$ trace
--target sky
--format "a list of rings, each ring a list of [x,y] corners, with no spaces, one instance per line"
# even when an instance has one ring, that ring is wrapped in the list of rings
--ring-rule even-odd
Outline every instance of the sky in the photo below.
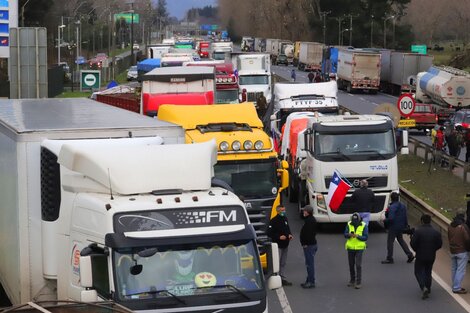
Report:
[[[167,7],[170,14],[170,16],[175,16],[179,19],[183,18],[187,10],[191,9],[193,7],[199,7],[201,8],[207,5],[213,5],[213,6],[217,4],[217,0],[167,0]],[[158,0],[154,0],[155,4]]]

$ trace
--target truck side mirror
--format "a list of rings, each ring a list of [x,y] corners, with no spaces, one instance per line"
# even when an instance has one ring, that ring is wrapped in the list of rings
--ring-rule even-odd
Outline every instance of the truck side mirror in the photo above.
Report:
[[[93,288],[92,262],[91,257],[92,256],[89,255],[85,256],[80,256],[80,283],[82,287],[87,288]]]
[[[267,281],[267,286],[269,290],[281,288],[282,284],[282,278],[278,274],[280,269],[279,260],[279,252],[277,243],[272,243],[267,245],[267,252],[268,272],[272,274]]]

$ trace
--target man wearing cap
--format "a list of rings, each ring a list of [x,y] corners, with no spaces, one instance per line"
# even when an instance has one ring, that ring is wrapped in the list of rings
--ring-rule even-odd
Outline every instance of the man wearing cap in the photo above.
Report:
[[[305,283],[301,284],[302,288],[315,288],[315,280],[314,259],[317,249],[316,232],[317,234],[317,225],[316,220],[313,216],[313,209],[310,205],[306,205],[303,210],[304,224],[301,229],[300,234],[300,242],[303,248],[307,273],[307,277]]]
[[[362,220],[358,212],[352,214],[351,219],[347,224],[344,233],[344,235],[347,240],[345,246],[348,253],[348,259],[350,274],[350,280],[348,284],[349,287],[355,287],[355,289],[359,289],[363,286],[361,285],[362,279],[362,259],[363,253],[366,248],[366,242],[368,238],[368,227],[366,223],[362,221]]]
[[[463,294],[467,293],[466,289],[461,287],[462,282],[465,276],[468,259],[468,255],[467,250],[470,245],[470,237],[469,230],[465,222],[465,213],[463,210],[459,209],[448,228],[448,237],[451,256],[452,289],[452,293]]]

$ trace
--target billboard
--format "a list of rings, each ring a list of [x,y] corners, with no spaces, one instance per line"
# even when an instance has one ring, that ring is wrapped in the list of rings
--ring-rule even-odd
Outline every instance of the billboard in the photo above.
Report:
[[[139,24],[140,17],[139,14],[135,13],[121,13],[117,14],[114,14],[114,20],[116,21],[120,21],[118,20],[123,19],[125,20],[127,24],[131,24],[132,18],[133,18],[133,23],[135,24]],[[132,16],[133,14],[133,17]]]
[[[0,0],[0,58],[9,58],[10,54],[10,32],[12,28],[18,27],[18,1],[14,0]]]

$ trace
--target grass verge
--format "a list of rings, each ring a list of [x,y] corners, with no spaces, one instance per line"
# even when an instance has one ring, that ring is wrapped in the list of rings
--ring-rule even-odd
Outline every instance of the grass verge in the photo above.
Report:
[[[466,208],[466,200],[465,196],[470,190],[470,184],[465,182],[460,178],[454,175],[449,170],[445,170],[437,166],[429,171],[429,163],[420,158],[413,155],[400,155],[398,159],[399,175],[399,184],[405,188],[447,217],[452,218],[456,209],[461,208]]]

